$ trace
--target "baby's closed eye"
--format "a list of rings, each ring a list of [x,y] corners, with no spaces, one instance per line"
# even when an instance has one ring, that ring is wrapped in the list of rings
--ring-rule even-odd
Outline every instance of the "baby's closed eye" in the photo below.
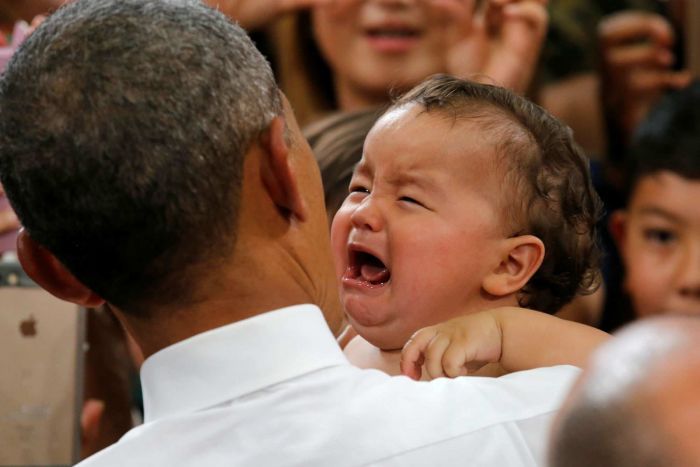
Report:
[[[407,196],[403,196],[399,198],[399,201],[403,201],[414,204],[421,205],[423,204],[414,198]]]
[[[364,193],[368,194],[370,193],[369,189],[364,186],[360,185],[351,185],[349,188],[349,193]]]

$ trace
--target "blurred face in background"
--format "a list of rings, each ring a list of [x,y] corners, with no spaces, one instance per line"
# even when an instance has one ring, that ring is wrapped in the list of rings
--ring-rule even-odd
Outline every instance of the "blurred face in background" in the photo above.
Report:
[[[430,75],[446,71],[447,30],[450,20],[446,12],[427,0],[338,0],[328,5],[315,7],[312,11],[312,24],[314,36],[322,54],[334,72],[335,88],[341,110],[352,110],[386,102],[390,91],[405,91]]]
[[[700,181],[684,178],[670,171],[663,171],[641,177],[632,194],[626,211],[615,213],[611,221],[611,229],[617,241],[625,267],[625,290],[629,294],[636,315],[640,317],[665,313],[700,314],[700,201]]]

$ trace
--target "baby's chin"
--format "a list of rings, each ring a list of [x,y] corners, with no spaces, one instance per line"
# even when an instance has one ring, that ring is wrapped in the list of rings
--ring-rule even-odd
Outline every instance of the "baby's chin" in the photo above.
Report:
[[[415,317],[404,303],[397,303],[393,300],[389,299],[387,290],[381,291],[377,297],[370,294],[350,292],[341,290],[340,295],[345,312],[349,322],[354,328],[358,334],[371,344],[383,350],[393,350],[402,349],[405,344],[415,331],[419,329],[414,321]]]
[[[355,318],[352,313],[347,312],[348,320],[358,334],[372,345],[383,350],[397,350],[401,349],[411,336],[413,332],[403,329],[403,323],[389,320],[385,321],[374,320],[369,322],[366,320]]]

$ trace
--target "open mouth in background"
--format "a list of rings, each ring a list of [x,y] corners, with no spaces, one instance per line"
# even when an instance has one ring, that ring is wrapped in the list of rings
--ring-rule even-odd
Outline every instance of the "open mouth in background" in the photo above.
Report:
[[[410,49],[417,43],[421,36],[421,31],[408,26],[383,27],[368,28],[365,33],[367,39],[372,47],[381,52],[394,53],[406,52]]]

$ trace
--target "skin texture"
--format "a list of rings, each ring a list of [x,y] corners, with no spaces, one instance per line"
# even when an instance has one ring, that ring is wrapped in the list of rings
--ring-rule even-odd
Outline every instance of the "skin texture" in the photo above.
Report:
[[[367,138],[363,157],[350,184],[350,193],[334,219],[331,234],[342,303],[350,323],[362,337],[382,349],[399,349],[417,329],[472,311],[502,305],[517,305],[515,295],[494,296],[485,290],[485,278],[501,264],[503,253],[510,245],[497,192],[491,189],[499,184],[500,174],[493,167],[494,152],[486,138],[472,138],[478,124],[467,121],[454,122],[441,116],[423,113],[419,106],[412,105],[392,110],[380,119]],[[392,273],[386,285],[369,288],[350,285],[346,279],[352,249],[364,250],[380,258]]]
[[[700,182],[684,178],[672,172],[662,171],[641,178],[633,192],[626,211],[615,213],[611,222],[611,228],[621,251],[626,273],[625,288],[631,297],[635,312],[639,317],[667,313],[700,314],[700,206],[697,202],[700,196]]]
[[[336,93],[340,109],[353,110],[388,102],[391,93],[407,90],[432,74],[445,73],[491,83],[497,83],[520,92],[526,92],[535,68],[546,29],[547,17],[543,0],[514,1],[510,0],[494,0],[487,2],[483,8],[476,9],[476,1],[440,0],[421,1],[413,0],[340,0],[312,8],[312,27],[317,44],[334,73]],[[386,30],[411,30],[414,34],[413,38],[382,41],[372,37],[371,32]]]
[[[387,90],[393,86],[399,89],[408,88],[430,75],[446,70],[446,58],[444,51],[449,40],[443,32],[449,23],[443,12],[432,7],[426,2],[395,2],[344,0],[322,8],[312,10],[314,36],[324,56],[335,73],[336,86],[341,108],[362,107],[361,100],[374,100],[378,103],[386,101]],[[413,29],[420,32],[420,36],[410,43],[406,43],[405,49],[393,51],[382,51],[368,39],[367,31],[372,28],[385,27],[389,25]]]
[[[444,323],[422,329],[413,335],[402,350],[401,363],[402,373],[415,379],[425,376],[429,379],[477,374],[481,376],[494,375],[540,367],[568,364],[583,366],[594,349],[609,338],[607,334],[596,329],[539,312],[521,308],[505,307],[458,317]],[[488,368],[483,367],[489,364],[498,364]]]
[[[700,398],[697,391],[697,382],[700,375],[700,355],[697,344],[700,333],[700,323],[696,316],[665,316],[638,321],[620,331],[594,353],[568,397],[553,426],[549,466],[555,467],[582,467],[592,465],[603,467],[661,466],[668,467],[694,467],[700,465],[700,449],[696,435],[700,426]]]
[[[697,392],[697,387],[694,383],[700,375],[700,356],[697,351],[691,351],[689,355],[678,355],[679,358],[671,360],[668,365],[661,365],[655,373],[659,375],[657,384],[650,384],[648,392],[653,415],[671,443],[673,454],[670,453],[677,465],[696,467],[700,465],[700,447],[697,442],[696,434],[700,428],[700,399]]]

